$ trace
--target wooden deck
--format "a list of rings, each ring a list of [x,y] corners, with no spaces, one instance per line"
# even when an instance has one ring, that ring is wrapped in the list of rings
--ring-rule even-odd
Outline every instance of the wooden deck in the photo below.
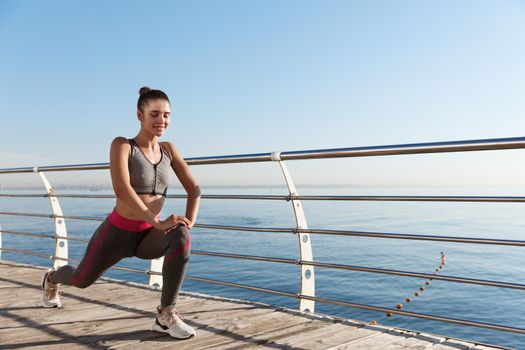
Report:
[[[332,318],[320,315],[307,315],[292,310],[276,308],[266,305],[191,293],[181,293],[177,307],[189,324],[197,329],[197,336],[188,340],[175,340],[166,335],[150,331],[155,315],[154,311],[160,296],[159,291],[142,285],[102,279],[87,289],[64,287],[62,297],[63,309],[46,309],[39,306],[41,276],[44,272],[41,268],[0,260],[0,349],[7,349],[112,349],[116,348],[131,349],[314,349],[426,349],[434,350],[483,349],[503,349],[499,347],[489,347],[446,337],[369,324],[357,321]]]

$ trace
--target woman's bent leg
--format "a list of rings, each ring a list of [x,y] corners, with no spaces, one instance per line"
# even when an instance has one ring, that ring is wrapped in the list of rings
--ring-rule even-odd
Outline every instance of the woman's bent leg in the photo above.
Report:
[[[156,259],[165,256],[162,270],[163,276],[163,283],[161,301],[163,307],[175,304],[186,272],[190,254],[191,239],[189,230],[185,225],[181,225],[166,234],[154,228],[147,233],[140,243],[136,251],[135,255],[140,258],[145,259]]]
[[[126,237],[123,236],[121,230],[113,225],[106,218],[97,229],[91,238],[89,242],[84,256],[77,268],[68,265],[60,267],[50,276],[49,280],[53,283],[57,283],[74,286],[80,288],[85,288],[91,285],[110,267],[126,256],[132,256],[134,247],[129,247]]]

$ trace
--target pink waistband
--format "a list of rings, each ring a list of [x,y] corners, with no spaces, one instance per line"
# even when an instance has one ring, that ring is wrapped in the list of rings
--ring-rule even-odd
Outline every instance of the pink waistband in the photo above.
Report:
[[[154,226],[144,221],[138,220],[134,220],[126,218],[117,213],[117,212],[114,208],[108,217],[109,222],[118,228],[128,231],[137,232],[144,231]],[[161,215],[157,215],[156,218],[158,219]]]

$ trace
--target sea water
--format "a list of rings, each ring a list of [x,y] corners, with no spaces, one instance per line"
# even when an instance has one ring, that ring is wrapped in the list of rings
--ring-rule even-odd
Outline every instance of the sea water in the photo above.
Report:
[[[523,240],[525,236],[525,203],[387,202],[363,201],[304,201],[303,206],[309,228]],[[525,291],[434,280],[427,286],[425,279],[315,267],[316,297],[391,308],[402,302],[403,310],[504,325],[525,328]],[[314,261],[427,273],[432,274],[440,263],[441,251],[445,254],[446,264],[439,274],[525,284],[525,247],[518,247],[311,234]],[[249,285],[292,293],[300,293],[300,267],[296,265],[215,257],[193,254],[190,259],[187,275]],[[193,250],[209,251],[293,259],[299,259],[298,239],[295,234],[222,230],[194,227],[191,231]],[[197,223],[236,226],[292,228],[296,226],[291,202],[269,200],[202,199]],[[401,316],[388,317],[383,313],[316,302],[315,312],[366,321],[376,321],[381,324],[518,348],[525,348],[525,335],[510,333]],[[504,188],[444,188],[390,187],[372,188],[347,186],[325,187],[298,187],[300,195],[523,195],[523,190]],[[255,301],[298,309],[298,300],[269,294],[185,279],[183,290]],[[93,199],[59,198],[64,215],[93,216],[103,218],[113,209],[115,199]],[[1,229],[53,234],[54,226],[51,219],[1,215],[0,220]],[[50,213],[49,198],[22,198],[0,197],[0,212]],[[50,256],[54,254],[54,240],[3,233],[3,247],[30,250]],[[203,189],[203,194],[235,194],[288,195],[286,189],[281,187],[210,188]],[[88,239],[101,222],[66,219],[68,235]],[[41,266],[51,266],[49,259],[3,251],[2,258]],[[185,199],[172,198],[166,201],[162,218],[172,213],[184,215]],[[147,283],[147,275],[111,270],[104,276]],[[85,243],[69,241],[69,257],[81,260],[85,250]],[[117,266],[148,269],[150,262],[134,258],[122,260]],[[111,191],[85,191],[59,190],[57,194],[112,194]],[[43,193],[37,190],[4,190],[0,193]],[[413,295],[422,286],[426,287],[418,298]],[[413,301],[406,304],[405,297],[410,297]]]

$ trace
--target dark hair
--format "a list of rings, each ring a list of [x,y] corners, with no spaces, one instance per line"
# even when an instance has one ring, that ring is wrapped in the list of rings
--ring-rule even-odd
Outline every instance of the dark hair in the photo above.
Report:
[[[143,112],[143,108],[151,101],[159,99],[166,100],[169,104],[170,102],[168,97],[163,91],[159,90],[152,89],[149,87],[145,86],[141,88],[140,88],[139,92],[140,96],[137,103],[137,108],[142,112]]]

